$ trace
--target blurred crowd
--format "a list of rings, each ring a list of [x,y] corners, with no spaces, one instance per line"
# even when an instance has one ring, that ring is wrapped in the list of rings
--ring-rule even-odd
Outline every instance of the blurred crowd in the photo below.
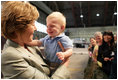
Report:
[[[117,79],[117,34],[113,34],[113,32],[111,31],[104,31],[103,33],[99,32],[96,32],[94,35],[94,37],[91,37],[90,40],[90,44],[88,48],[89,58],[90,56],[89,61],[87,67],[85,70],[85,77],[83,78],[88,79],[88,78],[97,79]]]

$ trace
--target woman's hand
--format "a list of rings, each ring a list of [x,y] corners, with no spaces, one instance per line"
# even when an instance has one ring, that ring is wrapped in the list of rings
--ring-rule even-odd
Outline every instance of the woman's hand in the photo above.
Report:
[[[112,57],[111,56],[110,61],[114,59],[114,57]]]
[[[107,57],[106,57],[105,56],[104,61],[107,61],[111,59]]]

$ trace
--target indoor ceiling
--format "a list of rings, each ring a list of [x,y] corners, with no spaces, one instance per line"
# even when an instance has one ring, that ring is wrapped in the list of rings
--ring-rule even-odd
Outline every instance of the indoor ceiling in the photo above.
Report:
[[[67,21],[67,25],[68,29],[70,27],[74,28],[79,27],[94,27],[98,26],[96,27],[111,26],[116,26],[117,24],[117,14],[113,14],[116,12],[117,12],[117,1],[43,1],[43,3],[49,7],[52,11],[59,11],[63,13],[66,17]]]

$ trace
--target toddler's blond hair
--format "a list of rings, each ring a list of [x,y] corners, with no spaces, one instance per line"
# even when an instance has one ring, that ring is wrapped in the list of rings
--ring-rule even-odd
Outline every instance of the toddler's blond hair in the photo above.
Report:
[[[47,19],[55,18],[59,20],[60,21],[62,26],[64,26],[65,29],[66,25],[66,17],[60,12],[54,11],[56,12],[53,12],[47,16],[46,20],[47,22]]]

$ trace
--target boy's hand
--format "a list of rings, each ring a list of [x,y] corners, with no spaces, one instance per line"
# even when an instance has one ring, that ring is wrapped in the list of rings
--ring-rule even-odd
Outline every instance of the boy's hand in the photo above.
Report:
[[[56,54],[60,60],[64,60],[65,55],[64,54],[63,52],[57,52]]]
[[[69,58],[65,58],[61,64],[64,64],[67,68],[69,64]]]

